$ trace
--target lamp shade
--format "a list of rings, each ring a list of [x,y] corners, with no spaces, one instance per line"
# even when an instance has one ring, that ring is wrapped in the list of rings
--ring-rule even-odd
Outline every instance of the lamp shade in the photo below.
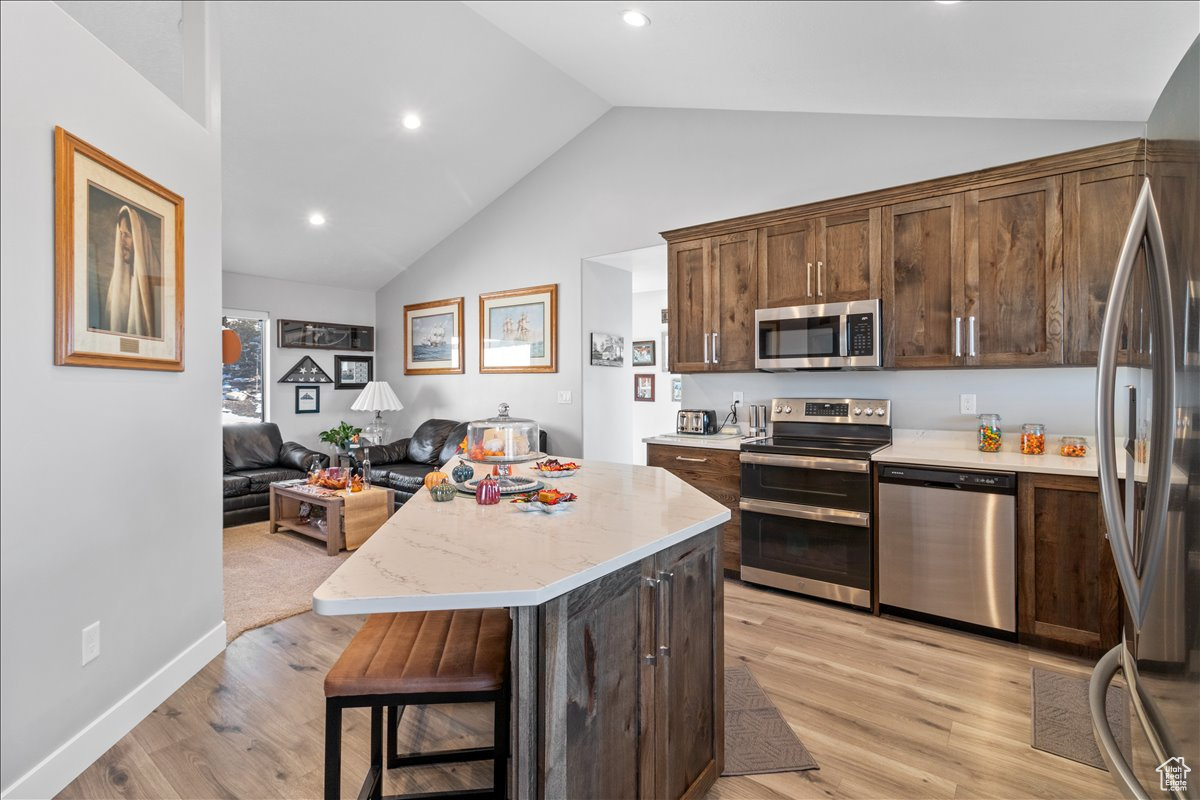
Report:
[[[367,383],[360,394],[352,404],[350,409],[358,411],[383,411],[402,410],[403,406],[399,399],[386,381],[372,381]]]
[[[242,344],[239,334],[233,330],[226,328],[222,330],[222,360],[225,365],[236,363],[241,358]]]

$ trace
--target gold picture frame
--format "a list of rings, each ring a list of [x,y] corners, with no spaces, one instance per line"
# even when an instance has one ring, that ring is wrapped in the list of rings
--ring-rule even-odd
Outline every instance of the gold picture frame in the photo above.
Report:
[[[484,294],[479,296],[479,353],[480,373],[551,373],[557,371],[557,284],[544,285]]]
[[[404,306],[404,375],[464,374],[465,370],[463,325],[464,297],[459,297]]]
[[[174,371],[183,371],[184,307],[184,203],[183,198],[58,126],[55,130],[55,365]]]

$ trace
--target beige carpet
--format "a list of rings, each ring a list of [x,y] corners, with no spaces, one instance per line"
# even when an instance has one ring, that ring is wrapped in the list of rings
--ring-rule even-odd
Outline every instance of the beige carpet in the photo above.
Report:
[[[337,556],[328,556],[324,542],[283,531],[275,534],[268,533],[268,522],[262,522],[224,529],[224,602],[228,641],[232,641],[243,632],[310,610],[313,592],[350,554],[344,550]]]

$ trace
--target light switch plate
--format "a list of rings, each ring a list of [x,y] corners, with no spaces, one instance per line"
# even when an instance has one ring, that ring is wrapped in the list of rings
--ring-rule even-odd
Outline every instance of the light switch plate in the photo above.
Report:
[[[557,400],[558,404],[572,404],[572,392],[569,390],[558,390],[557,395]]]

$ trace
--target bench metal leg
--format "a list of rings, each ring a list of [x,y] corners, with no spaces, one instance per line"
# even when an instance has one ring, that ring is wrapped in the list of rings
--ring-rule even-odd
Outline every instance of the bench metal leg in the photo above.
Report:
[[[339,800],[340,796],[342,708],[332,699],[326,699],[324,790],[324,800]]]

